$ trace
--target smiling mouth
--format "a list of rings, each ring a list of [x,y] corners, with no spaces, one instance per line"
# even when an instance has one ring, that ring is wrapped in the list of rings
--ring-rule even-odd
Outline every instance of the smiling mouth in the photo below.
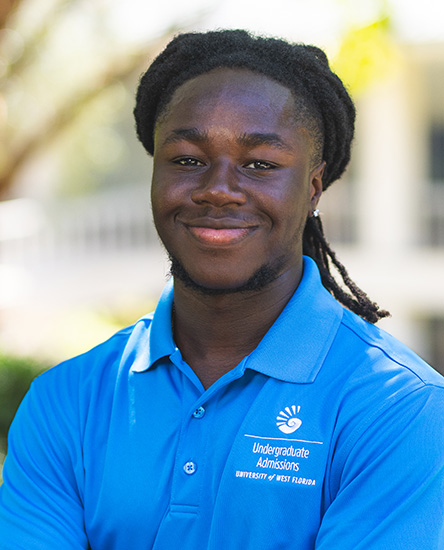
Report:
[[[256,227],[254,226],[249,227],[217,228],[194,226],[186,226],[191,235],[200,242],[204,244],[219,245],[226,245],[235,244],[241,241],[255,231]]]

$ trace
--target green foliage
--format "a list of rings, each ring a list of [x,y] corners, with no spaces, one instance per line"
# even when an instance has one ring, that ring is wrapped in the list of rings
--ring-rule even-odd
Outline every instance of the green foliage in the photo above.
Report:
[[[28,389],[33,379],[46,368],[40,363],[32,359],[0,354],[0,455],[6,451],[6,445],[8,429],[20,403]]]

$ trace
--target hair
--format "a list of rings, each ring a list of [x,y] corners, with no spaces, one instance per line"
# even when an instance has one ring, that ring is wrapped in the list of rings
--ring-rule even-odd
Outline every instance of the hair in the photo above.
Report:
[[[267,76],[291,90],[295,99],[299,120],[308,130],[312,139],[317,160],[326,162],[323,178],[323,191],[342,175],[350,159],[352,141],[354,134],[355,107],[341,80],[331,71],[327,57],[323,51],[315,46],[289,43],[280,39],[254,36],[244,30],[224,30],[201,33],[186,33],[176,36],[158,56],[141,78],[137,92],[134,112],[138,137],[149,154],[154,153],[154,132],[156,123],[166,110],[175,90],[188,80],[218,68],[246,69]],[[314,260],[319,268],[323,285],[339,301],[346,307],[371,323],[389,315],[387,311],[381,310],[350,278],[345,268],[338,260],[325,237],[320,216],[307,218],[303,238],[303,252]],[[334,265],[341,278],[342,284],[338,283],[330,271]]]

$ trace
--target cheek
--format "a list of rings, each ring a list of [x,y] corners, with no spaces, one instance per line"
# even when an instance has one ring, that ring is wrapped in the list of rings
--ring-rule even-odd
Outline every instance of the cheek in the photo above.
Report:
[[[176,186],[171,183],[168,183],[167,179],[163,176],[162,171],[158,169],[154,169],[151,185],[151,204],[154,218],[166,215],[177,201],[178,190]]]
[[[284,188],[273,190],[269,192],[267,197],[263,204],[264,208],[268,209],[277,224],[289,227],[299,226],[301,223],[305,224],[306,217],[310,214],[310,193],[309,186],[293,181]]]
[[[150,194],[151,198],[151,207],[153,215],[154,220],[155,219],[162,203],[161,198],[161,194],[158,186],[154,180],[154,177],[151,183],[151,190]]]
[[[151,207],[154,224],[160,236],[164,233],[164,228],[166,228],[170,218],[169,214],[172,210],[169,197],[164,188],[153,182],[151,189]]]
[[[162,202],[164,202],[162,198],[165,194],[165,190],[162,187],[157,181],[153,176],[153,178],[151,184],[151,201],[153,209],[158,207],[161,206]]]

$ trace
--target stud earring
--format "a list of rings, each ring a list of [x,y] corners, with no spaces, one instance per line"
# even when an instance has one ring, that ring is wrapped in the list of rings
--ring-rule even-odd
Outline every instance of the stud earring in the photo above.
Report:
[[[316,218],[319,217],[319,209],[316,209],[312,211],[312,216]]]

